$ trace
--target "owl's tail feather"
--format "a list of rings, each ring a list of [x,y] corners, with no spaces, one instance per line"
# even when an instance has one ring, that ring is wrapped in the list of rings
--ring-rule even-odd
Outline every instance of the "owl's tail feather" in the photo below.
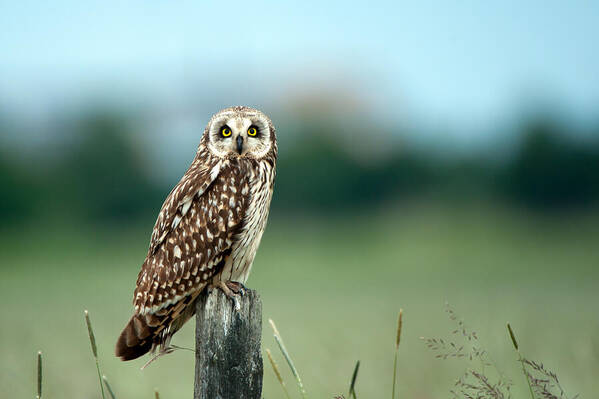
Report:
[[[156,327],[150,326],[143,315],[133,315],[121,333],[117,341],[115,352],[116,356],[121,358],[124,361],[135,359],[147,353],[155,348],[154,340],[156,339]]]
[[[172,335],[180,329],[195,313],[195,301],[200,291],[190,295],[175,303],[161,309],[155,313],[138,314],[134,314],[121,333],[117,341],[115,352],[116,356],[125,361],[135,359],[149,352],[154,352],[159,346],[161,355],[171,352],[169,345]]]

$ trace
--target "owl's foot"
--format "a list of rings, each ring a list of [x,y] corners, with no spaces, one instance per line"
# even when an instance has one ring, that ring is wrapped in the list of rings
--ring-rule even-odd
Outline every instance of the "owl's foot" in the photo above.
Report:
[[[244,296],[245,294],[246,288],[242,283],[234,281],[225,281],[224,283],[235,295],[239,295]]]
[[[234,303],[236,311],[240,310],[240,305],[237,296],[243,296],[245,293],[245,286],[241,283],[228,280],[229,281],[220,281],[212,285],[212,287],[221,289],[225,295],[231,299]]]

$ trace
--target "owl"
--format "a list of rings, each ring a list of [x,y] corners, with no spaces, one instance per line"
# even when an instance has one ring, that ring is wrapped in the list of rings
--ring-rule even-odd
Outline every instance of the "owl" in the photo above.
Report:
[[[277,153],[275,129],[270,119],[258,110],[242,106],[225,109],[212,116],[202,136],[196,155],[189,168],[165,200],[153,229],[148,252],[138,277],[133,302],[135,312],[118,338],[115,353],[123,360],[132,360],[160,348],[159,354],[168,351],[170,339],[195,312],[194,301],[202,291],[213,287],[221,289],[230,299],[242,293],[267,222],[273,190]]]

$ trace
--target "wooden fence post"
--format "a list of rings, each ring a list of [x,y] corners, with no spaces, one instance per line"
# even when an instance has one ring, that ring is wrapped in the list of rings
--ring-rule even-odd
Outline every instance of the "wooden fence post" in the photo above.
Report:
[[[207,293],[201,293],[196,302],[196,355],[194,399],[260,399],[262,390],[263,364],[261,352],[262,308],[260,297],[255,291],[246,290],[245,295],[238,297],[240,309],[236,310],[233,301],[219,289],[214,289]]]

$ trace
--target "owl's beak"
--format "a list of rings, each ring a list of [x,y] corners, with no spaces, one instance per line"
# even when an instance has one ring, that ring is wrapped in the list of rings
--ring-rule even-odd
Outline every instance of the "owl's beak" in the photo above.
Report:
[[[241,135],[238,135],[236,141],[237,152],[241,155],[243,150],[243,139]]]

